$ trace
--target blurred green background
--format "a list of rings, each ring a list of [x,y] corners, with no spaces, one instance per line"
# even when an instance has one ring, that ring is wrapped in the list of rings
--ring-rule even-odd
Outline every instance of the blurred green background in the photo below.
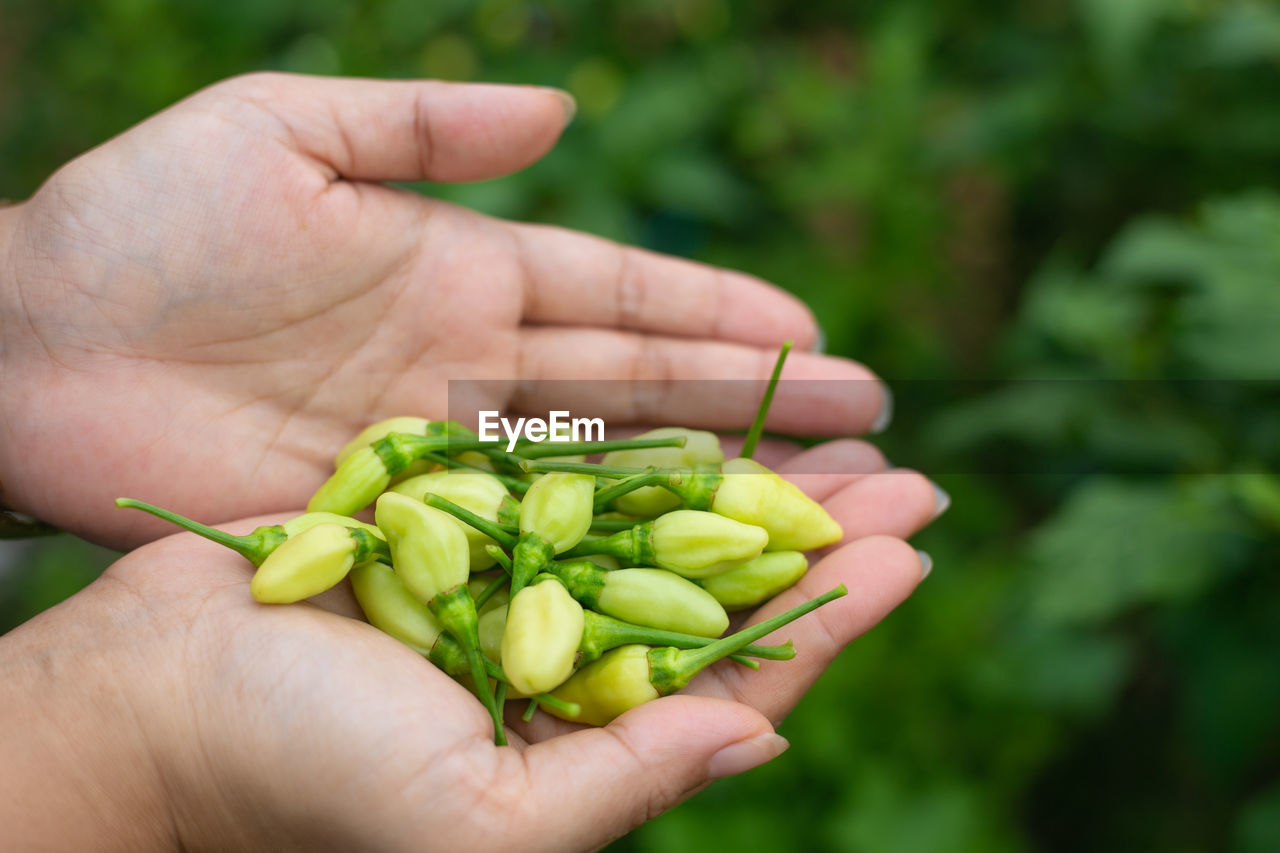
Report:
[[[25,198],[61,163],[209,82],[256,68],[331,74],[525,82],[566,87],[579,98],[579,117],[546,160],[517,176],[472,186],[425,186],[424,191],[500,216],[552,222],[757,273],[801,294],[819,314],[833,352],[862,359],[894,383],[899,417],[881,443],[894,463],[930,471],[955,499],[950,512],[916,540],[935,557],[934,573],[910,601],[847,652],[781,729],[794,745],[783,760],[713,788],[614,845],[616,851],[794,850],[905,851],[1097,850],[1280,851],[1280,452],[1280,7],[1242,0],[1026,0],[1022,3],[672,0],[628,2],[244,0],[1,0],[0,197]],[[0,629],[15,625],[87,583],[112,555],[66,537],[10,550],[0,593]]]

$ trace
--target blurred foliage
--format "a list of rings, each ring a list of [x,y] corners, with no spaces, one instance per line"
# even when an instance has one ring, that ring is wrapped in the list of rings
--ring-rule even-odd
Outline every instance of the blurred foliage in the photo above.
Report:
[[[918,537],[937,565],[921,592],[845,654],[781,728],[794,744],[785,759],[711,789],[615,845],[615,850],[820,849],[868,851],[1280,849],[1280,691],[1278,405],[1280,286],[1280,121],[1280,7],[1261,0],[1054,0],[867,3],[700,0],[613,2],[246,0],[4,1],[0,56],[0,196],[26,196],[59,164],[201,86],[246,70],[524,82],[568,87],[579,99],[579,117],[547,159],[518,176],[472,185],[417,188],[499,216],[551,222],[750,271],[789,287],[815,307],[833,351],[865,360],[912,397],[914,380],[933,380],[934,407],[904,405],[883,446],[894,462],[933,471],[955,499],[945,519]],[[64,543],[26,558],[33,572],[7,584],[0,617],[11,626],[85,582],[98,562]]]

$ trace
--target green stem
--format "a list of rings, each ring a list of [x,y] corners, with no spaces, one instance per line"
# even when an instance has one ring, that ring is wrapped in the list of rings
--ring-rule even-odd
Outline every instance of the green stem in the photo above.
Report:
[[[611,466],[594,463],[552,460],[539,461],[530,459],[520,462],[521,469],[529,473],[563,472],[587,474],[602,478],[615,479],[622,479],[649,472],[657,469]]]
[[[480,466],[460,461],[456,458],[433,452],[422,454],[422,459],[453,469],[472,470],[487,474],[497,479],[510,490],[523,495],[531,484],[522,479],[486,469]]]
[[[618,481],[596,491],[594,498],[593,511],[597,513],[604,511],[614,500],[640,488],[661,483],[670,478],[666,473],[655,469],[631,476]]]
[[[478,612],[509,580],[508,575],[501,575],[496,577],[482,590],[480,594],[475,600],[475,606]]]
[[[501,715],[489,683],[484,656],[480,650],[476,609],[465,583],[459,585],[438,594],[427,603],[428,607],[440,623],[458,642],[466,656],[469,668],[478,697],[489,712],[494,724],[495,745],[506,745],[505,732]]]
[[[237,552],[257,567],[281,544],[288,538],[281,525],[259,527],[246,536],[236,536],[142,501],[128,498],[119,498],[115,500],[116,507],[137,509],[153,515]]]
[[[518,443],[515,455],[527,459],[537,459],[547,457],[603,453],[622,450],[673,447],[684,447],[686,443],[686,436],[673,436],[661,438],[633,439],[590,442],[533,442],[525,440]]]
[[[845,586],[841,585],[826,593],[783,613],[700,648],[691,650],[653,649],[649,652],[650,681],[661,695],[667,695],[685,687],[697,673],[730,654],[738,652],[746,645],[835,599],[848,594]]]
[[[496,523],[480,516],[436,494],[427,494],[424,501],[427,505],[450,514],[489,537],[507,549],[514,548],[517,541],[517,537],[509,533]]]
[[[716,639],[641,626],[590,610],[584,610],[585,619],[583,637],[579,649],[583,656],[581,664],[595,660],[605,652],[618,646],[636,643],[655,646],[668,646],[680,649],[691,649],[702,648],[716,642]],[[789,660],[795,657],[794,647],[790,642],[777,646],[746,645],[739,650],[741,655],[768,660]]]
[[[525,710],[522,715],[521,719],[526,723],[531,722],[538,708],[540,699],[534,698],[529,700]]]
[[[499,547],[495,545],[486,545],[485,550],[508,575],[512,575],[513,569],[510,557]]]
[[[439,638],[428,654],[428,659],[445,673],[456,678],[470,673],[470,665],[463,649],[451,635],[444,633]],[[557,707],[572,717],[576,717],[581,710],[577,703],[568,702],[546,694],[538,694],[537,700],[548,707]],[[500,666],[482,655],[484,667],[488,677],[493,679],[501,685],[509,685],[509,680]]]
[[[512,555],[512,565],[511,598],[515,598],[516,594],[551,563],[555,555],[553,546],[535,533],[528,532],[520,535]]]
[[[591,524],[591,529],[596,530],[610,532],[625,531],[649,519],[638,518],[636,519],[594,519]]]
[[[763,432],[765,423],[782,370],[787,357],[793,345],[793,341],[785,341],[782,346],[769,381],[753,422],[748,432],[739,457],[750,459]]]

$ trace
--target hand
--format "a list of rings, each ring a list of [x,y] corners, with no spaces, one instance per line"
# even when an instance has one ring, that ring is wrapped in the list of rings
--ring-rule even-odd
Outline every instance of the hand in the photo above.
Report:
[[[845,525],[850,542],[831,550],[795,588],[764,608],[758,619],[844,582],[851,594],[783,629],[765,642],[794,641],[798,657],[751,672],[724,661],[700,675],[684,693],[635,708],[604,729],[582,729],[543,716],[510,732],[511,747],[493,747],[491,723],[476,699],[411,651],[354,618],[353,602],[334,591],[313,604],[262,606],[248,598],[248,564],[223,549],[184,533],[141,548],[121,560],[95,585],[0,640],[0,680],[7,685],[0,707],[0,821],[16,846],[151,848],[573,850],[599,846],[688,797],[715,777],[747,770],[774,757],[786,744],[772,731],[843,646],[875,624],[912,591],[922,576],[921,558],[899,539],[925,524],[936,513],[933,490],[921,475],[887,471],[875,450],[858,442],[836,442],[787,458],[767,458],[780,469],[831,471],[801,483]],[[238,524],[244,531],[270,518]]]
[[[164,526],[137,513],[113,513],[110,500],[122,494],[143,498],[209,522],[300,507],[330,471],[332,453],[367,423],[395,414],[445,417],[447,379],[495,379],[510,382],[504,407],[546,412],[528,380],[575,378],[764,378],[780,341],[792,337],[802,350],[815,340],[814,319],[796,299],[751,277],[660,256],[554,228],[502,222],[377,183],[389,180],[469,181],[495,177],[528,166],[551,148],[566,121],[567,96],[552,90],[522,87],[331,79],[265,74],[234,79],[202,91],[62,168],[29,202],[0,213],[0,480],[5,504],[99,541],[122,547],[160,535]],[[781,412],[771,427],[852,435],[874,424],[883,405],[879,384],[871,380],[805,416]],[[786,375],[799,378],[870,379],[868,370],[843,360],[797,352]],[[681,422],[672,406],[628,399],[616,413],[641,422]]]

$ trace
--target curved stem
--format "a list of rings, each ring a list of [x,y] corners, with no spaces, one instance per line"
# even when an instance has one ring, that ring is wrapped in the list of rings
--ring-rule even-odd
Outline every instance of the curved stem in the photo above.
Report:
[[[142,501],[128,498],[116,498],[116,507],[137,509],[160,518],[232,550],[249,560],[255,567],[260,565],[272,551],[287,538],[282,526],[259,527],[246,536],[233,535],[219,529],[202,524],[186,517]]]

